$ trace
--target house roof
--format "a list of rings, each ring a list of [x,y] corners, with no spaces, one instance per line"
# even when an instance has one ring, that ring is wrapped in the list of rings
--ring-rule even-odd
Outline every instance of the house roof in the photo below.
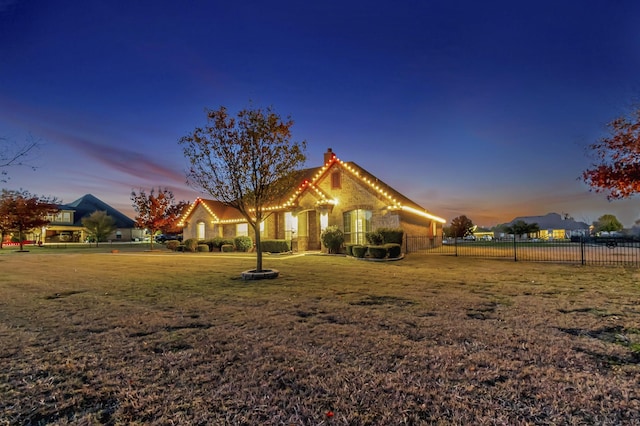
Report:
[[[134,228],[135,224],[134,220],[128,217],[91,194],[87,194],[71,203],[60,205],[58,206],[60,210],[72,210],[75,212],[74,217],[74,226],[82,226],[82,219],[89,216],[96,211],[106,211],[107,214],[115,219],[117,228]]]
[[[231,207],[220,201],[216,200],[197,198],[184,212],[180,219],[180,223],[184,224],[184,221],[188,219],[188,218],[198,205],[202,205],[216,221],[234,221],[236,222],[245,220],[241,213],[238,210]]]
[[[354,162],[345,162],[339,159],[333,154],[331,159],[322,167],[308,170],[313,170],[313,175],[309,181],[313,184],[325,175],[333,167],[342,167],[368,187],[381,198],[387,202],[390,208],[400,210],[440,222],[445,223],[444,219],[434,215],[395,189],[388,185]]]
[[[540,229],[554,229],[577,230],[589,229],[589,225],[584,222],[579,222],[572,219],[564,219],[560,214],[554,213],[549,213],[543,216],[524,216],[515,218],[508,224],[512,224],[518,221],[522,221],[529,224],[537,223]]]
[[[320,179],[334,167],[341,167],[360,181],[364,185],[369,187],[371,191],[386,202],[390,208],[404,211],[443,223],[445,220],[430,213],[425,209],[376,177],[365,169],[353,162],[342,162],[333,153],[331,157],[322,167],[307,168],[296,171],[295,179],[299,182],[298,188],[293,190],[291,196],[280,207],[294,206],[299,198],[307,191],[312,193],[322,202],[330,203],[334,202],[333,198],[317,185]],[[217,221],[238,221],[243,219],[242,215],[236,210],[219,201],[199,198],[185,211],[181,219],[182,225],[187,220],[197,205],[202,204]]]

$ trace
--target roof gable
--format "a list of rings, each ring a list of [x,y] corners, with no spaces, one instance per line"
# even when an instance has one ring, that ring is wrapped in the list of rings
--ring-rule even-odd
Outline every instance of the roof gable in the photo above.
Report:
[[[218,200],[206,199],[198,197],[184,212],[181,216],[178,225],[183,227],[185,224],[199,206],[205,209],[215,222],[237,222],[246,220],[238,210]]]
[[[315,169],[316,171],[308,182],[303,182],[296,192],[289,200],[288,204],[293,204],[303,191],[308,190],[315,190],[320,180],[327,176],[332,168],[337,167],[341,167],[362,183],[370,192],[385,202],[392,209],[401,210],[443,223],[446,223],[445,219],[441,218],[430,213],[425,209],[382,181],[366,170],[358,165],[354,162],[344,162],[333,155],[322,167]],[[335,200],[329,195],[325,195],[322,203],[335,203]],[[326,194],[317,191],[320,196]]]
[[[106,211],[107,215],[113,217],[118,228],[133,228],[136,222],[91,194],[87,194],[72,202],[58,207],[62,210],[72,210],[75,212],[74,217],[74,225],[78,226],[82,226],[82,219],[89,216],[96,211]]]

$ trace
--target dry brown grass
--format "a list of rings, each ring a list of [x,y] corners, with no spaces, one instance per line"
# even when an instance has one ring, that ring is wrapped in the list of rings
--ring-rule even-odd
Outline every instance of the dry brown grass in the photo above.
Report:
[[[281,270],[280,279],[248,283],[238,279],[241,271],[255,266],[251,257],[159,252],[155,253],[0,254],[0,424],[227,424],[231,425],[560,424],[639,424],[640,298],[637,269],[586,267],[416,255],[398,262],[370,263],[334,256],[268,257],[264,265]]]

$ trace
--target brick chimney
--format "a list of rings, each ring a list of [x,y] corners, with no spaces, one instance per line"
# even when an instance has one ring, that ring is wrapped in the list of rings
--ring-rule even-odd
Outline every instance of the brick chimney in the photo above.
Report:
[[[332,148],[328,148],[327,150],[328,151],[324,153],[324,164],[326,164],[332,160],[335,156],[335,155],[332,150]]]

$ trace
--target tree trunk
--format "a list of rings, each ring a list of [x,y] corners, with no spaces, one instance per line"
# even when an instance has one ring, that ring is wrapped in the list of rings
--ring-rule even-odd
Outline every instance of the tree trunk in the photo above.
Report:
[[[19,243],[20,251],[23,251],[23,245],[22,228],[19,228],[18,235],[19,233]]]
[[[262,272],[262,250],[260,242],[261,241],[260,232],[260,225],[258,222],[254,230],[255,234],[256,256],[256,272]]]

